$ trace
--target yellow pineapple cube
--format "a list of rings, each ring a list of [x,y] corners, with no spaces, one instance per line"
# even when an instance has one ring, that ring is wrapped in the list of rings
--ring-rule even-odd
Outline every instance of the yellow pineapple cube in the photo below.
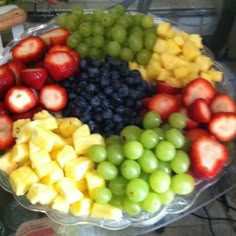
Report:
[[[217,82],[218,82],[222,81],[223,77],[223,72],[222,71],[218,71],[213,69],[211,70],[209,70],[208,73],[210,76],[212,81]]]
[[[13,171],[11,173],[9,176],[9,181],[14,192],[17,196],[19,196],[23,195],[28,191],[32,184],[36,183],[39,179],[38,177],[32,169],[28,166],[22,166]]]
[[[37,168],[37,167],[48,163],[51,162],[51,158],[49,152],[45,150],[41,149],[38,151],[32,152],[30,155],[31,164],[33,168]]]
[[[7,174],[8,175],[18,167],[17,163],[12,160],[12,154],[11,150],[10,150],[6,152],[0,156],[0,170]]]
[[[102,177],[101,178],[98,174],[96,170],[91,170],[93,171],[89,171],[85,174],[85,178],[87,183],[88,193],[91,198],[93,197],[94,192],[97,188],[104,187],[105,187],[105,181]]]
[[[204,55],[201,55],[197,57],[195,61],[200,67],[200,70],[204,72],[207,72],[213,64],[213,60],[209,57]]]
[[[92,207],[90,216],[96,218],[100,218],[112,220],[120,220],[122,217],[122,210],[118,208],[108,204],[104,204],[94,203]]]
[[[57,165],[54,170],[45,176],[40,180],[41,183],[49,185],[53,184],[60,180],[60,179],[64,177],[64,173],[62,169],[58,166]]]
[[[168,32],[171,28],[171,24],[168,22],[164,22],[162,23],[161,23],[157,26],[156,31],[157,35],[160,37],[167,38]]]
[[[168,70],[172,70],[177,66],[175,65],[179,62],[179,58],[176,56],[169,53],[163,53],[161,56],[161,60],[164,67]]]
[[[200,73],[200,77],[201,77],[209,81],[210,83],[212,80],[211,75],[207,72],[202,72]]]
[[[83,193],[76,187],[76,183],[75,180],[72,179],[67,177],[65,177],[61,179],[56,183],[56,187],[59,193],[66,201],[67,202],[71,204],[77,201],[78,201],[83,198]]]
[[[58,195],[53,199],[51,206],[52,209],[57,210],[63,213],[68,213],[70,208],[70,204],[67,202],[66,201],[62,196]]]
[[[18,138],[19,137],[19,133],[20,133],[22,127],[26,124],[32,121],[29,119],[19,119],[15,121],[14,120],[13,127],[13,136],[14,138]]]
[[[68,137],[70,138],[65,138],[63,139],[66,145],[73,146],[73,137]]]
[[[150,80],[153,80],[157,78],[159,74],[162,67],[160,62],[156,61],[150,61],[146,68],[148,78],[150,78]]]
[[[89,126],[86,124],[84,124],[82,125],[76,129],[76,130],[73,134],[73,139],[76,139],[78,137],[89,136],[91,134],[90,131]]]
[[[184,45],[185,41],[183,37],[179,34],[177,34],[173,39],[176,44],[180,47],[182,47]]]
[[[175,42],[173,39],[169,39],[168,41],[167,39],[167,52],[173,55],[177,55],[181,53],[182,50],[181,49]]]
[[[172,26],[167,32],[165,38],[170,39],[175,37],[176,33],[176,32],[173,28]]]
[[[199,49],[192,41],[189,40],[184,44],[182,52],[184,56],[186,59],[186,60],[190,61],[194,61],[201,53]]]
[[[56,161],[50,161],[49,163],[45,163],[34,167],[35,172],[40,179],[51,173],[55,171],[59,168],[59,166]]]
[[[83,178],[78,181],[76,181],[76,186],[80,191],[84,193],[87,192],[88,188],[87,190],[87,182],[85,178]]]
[[[135,62],[129,62],[129,68],[130,70],[134,70],[139,68],[139,64]]]
[[[59,132],[63,137],[67,138],[72,136],[73,134],[77,129],[79,127],[83,124],[82,123],[78,118],[72,117],[70,118],[62,118],[64,119],[60,122],[57,132]]]
[[[158,76],[158,80],[163,81],[167,80],[169,77],[172,77],[172,72],[164,68],[161,68]]]
[[[157,53],[161,53],[167,50],[167,47],[168,45],[166,40],[159,38],[158,38],[154,46],[153,51]]]
[[[191,34],[189,37],[190,40],[200,49],[204,48],[203,47],[202,39],[200,35],[198,34]]]
[[[141,74],[142,78],[147,81],[148,81],[147,71],[146,70],[144,66],[140,66],[139,69],[138,69]]]
[[[23,163],[27,161],[28,159],[29,161],[29,145],[26,143],[21,143],[19,144],[15,144],[12,148],[12,161],[18,163]]]
[[[40,183],[36,183],[32,184],[28,191],[28,192],[26,195],[27,199],[33,204],[39,203],[43,205],[49,205],[57,195],[58,194],[55,188],[51,185],[47,185]]]
[[[41,148],[35,144],[30,141],[29,142],[29,155],[31,155],[31,153],[37,152],[41,150]]]
[[[180,66],[182,67],[178,67],[173,70],[175,78],[180,79],[184,78],[188,76],[191,70],[191,67],[189,66]]]
[[[66,144],[64,138],[59,135],[58,135],[54,133],[54,144],[52,148],[52,151],[58,150],[62,149],[65,145]]]
[[[94,168],[94,164],[92,160],[90,158],[81,156],[81,157],[76,158],[71,160],[66,163],[65,164],[64,169],[66,178],[67,177],[69,177],[76,180],[77,181],[85,177],[86,172]]]
[[[190,35],[186,32],[184,31],[180,31],[179,30],[178,35],[180,35],[184,40],[185,41],[189,40]]]
[[[40,111],[34,114],[33,119],[34,120],[40,120],[48,118],[54,118],[54,116],[50,114],[47,110],[43,110],[41,111]]]
[[[83,197],[82,199],[70,205],[70,213],[74,214],[72,215],[81,216],[86,216],[90,215],[91,210],[92,206],[92,201],[91,199],[87,197]]]
[[[77,154],[78,155],[82,155],[87,154],[87,152],[90,146],[95,145],[93,144],[98,144],[105,145],[104,139],[103,136],[97,133],[95,133],[88,136],[73,136],[73,141],[75,150]]]
[[[182,80],[178,79],[174,77],[168,77],[165,82],[169,85],[173,87],[180,88],[184,87],[183,86],[183,84]]]
[[[58,126],[57,121],[55,117],[48,117],[50,118],[45,118],[37,121],[39,121],[39,126],[44,129],[49,130],[54,130],[58,128]]]

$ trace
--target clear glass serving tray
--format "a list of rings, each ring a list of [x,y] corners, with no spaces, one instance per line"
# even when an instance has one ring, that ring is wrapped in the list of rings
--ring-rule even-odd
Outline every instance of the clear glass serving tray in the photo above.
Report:
[[[89,217],[78,217],[71,214],[64,214],[45,206],[38,204],[32,205],[25,196],[16,196],[12,190],[7,176],[4,172],[0,171],[0,186],[13,195],[17,202],[25,208],[31,211],[43,212],[52,220],[57,223],[64,225],[70,225],[89,224],[112,230],[120,230],[130,226],[137,227],[145,227],[154,224],[169,214],[178,214],[186,211],[195,203],[199,196],[211,186],[217,183],[222,174],[220,174],[216,177],[207,181],[197,181],[195,189],[191,194],[184,196],[175,196],[174,200],[171,204],[164,206],[157,212],[153,214],[142,213],[137,217],[129,217],[124,212],[122,219],[118,221],[114,220],[108,220]],[[7,44],[3,52],[0,56],[0,65],[6,63],[11,57],[11,49],[22,39],[32,35],[39,35],[52,29],[58,27],[54,18],[50,22],[29,29],[19,38],[13,40]],[[225,93],[233,97],[235,93],[233,87],[227,78],[227,73],[224,73],[224,67],[216,61],[214,67],[218,70],[223,71],[224,77],[223,81],[216,85],[218,91]],[[235,142],[228,143],[229,155],[230,157],[227,166],[229,166],[233,157],[236,155]],[[214,57],[208,48],[204,48],[202,52],[210,57]],[[165,19],[155,17],[156,24],[165,21]]]

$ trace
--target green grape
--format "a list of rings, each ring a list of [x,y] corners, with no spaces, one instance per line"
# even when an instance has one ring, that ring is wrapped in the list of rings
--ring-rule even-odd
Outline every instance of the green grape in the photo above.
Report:
[[[170,166],[173,171],[178,174],[184,173],[188,171],[190,165],[190,161],[189,157],[187,153],[181,150],[177,150],[175,156],[170,162]]]
[[[124,155],[129,159],[134,160],[138,159],[139,158],[140,158],[143,153],[144,148],[143,147],[141,143],[135,140],[130,140],[132,141],[126,141],[123,146]]]
[[[102,58],[103,56],[102,51],[100,49],[93,47],[92,46],[89,50],[88,54],[89,58],[96,60],[98,60]]]
[[[135,52],[136,52],[140,51],[143,47],[143,38],[141,36],[139,37],[135,34],[131,34],[128,38],[128,45],[131,50]]]
[[[183,114],[176,112],[175,112],[171,114],[168,119],[169,124],[173,127],[179,129],[183,129],[186,125],[186,116]]]
[[[167,205],[169,204],[174,200],[175,194],[171,189],[166,190],[168,191],[162,193],[158,193],[158,196],[160,200],[162,205]]]
[[[154,213],[158,211],[161,207],[161,201],[158,194],[153,192],[149,192],[147,196],[141,203],[141,208],[146,212],[150,213]]]
[[[77,24],[78,19],[77,19],[76,15],[70,14],[67,16],[67,20],[66,27],[67,29],[72,32],[77,30],[78,26],[78,22]]]
[[[140,13],[136,13],[138,14],[133,15],[133,20],[135,25],[139,26],[141,23],[142,18],[144,14]]]
[[[96,35],[98,36],[94,36],[92,39],[92,46],[96,48],[102,48],[104,45],[105,41],[103,36],[101,35]]]
[[[124,201],[123,197],[114,196],[113,194],[112,198],[109,203],[111,205],[121,209],[122,207],[123,209],[123,201]]]
[[[145,36],[150,34],[154,34],[156,36],[156,26],[152,26],[154,27],[150,27],[144,30],[144,34]],[[156,37],[156,38],[157,38],[158,37]]]
[[[154,130],[148,129],[147,129],[143,131],[140,136],[139,140],[141,144],[142,144],[145,149],[151,149],[155,147],[159,140],[159,138],[157,134]]]
[[[141,203],[131,201],[129,198],[125,198],[124,202],[123,203],[123,207],[126,213],[131,216],[136,216],[140,214],[142,210],[140,204]]]
[[[181,195],[185,195],[189,194],[194,190],[195,182],[192,176],[188,174],[184,173],[180,174],[177,174],[172,177],[171,188],[172,189],[174,193]]]
[[[117,176],[117,177],[110,181],[108,185],[109,188],[114,196],[124,196],[126,192],[126,187],[128,182],[127,179],[126,179],[122,176]]]
[[[100,21],[101,17],[103,16],[104,12],[102,9],[95,9],[93,12],[93,21],[96,22]]]
[[[62,13],[58,15],[57,20],[57,24],[61,27],[66,27],[67,23],[67,16],[70,14],[66,13]]]
[[[73,6],[72,9],[72,14],[73,14],[77,15],[77,18],[80,19],[83,17],[84,13],[83,9],[77,6]]]
[[[79,26],[78,31],[79,29],[79,34],[80,32],[81,36],[86,37],[90,36],[92,33],[92,24],[89,22],[82,22]]]
[[[145,34],[144,39],[144,45],[145,49],[150,50],[150,52],[153,48],[156,42],[157,37],[156,36],[154,33],[148,33],[150,34]]]
[[[110,29],[106,29],[104,36],[106,40],[107,38],[107,43],[104,45],[106,45],[111,41],[112,37],[113,30],[111,27]]]
[[[120,56],[121,60],[124,60],[129,62],[133,61],[134,57],[134,55],[133,51],[129,48],[125,47],[126,48],[122,48],[121,51]]]
[[[149,192],[149,187],[148,183],[144,180],[140,178],[136,178],[129,181],[126,187],[126,194],[129,199],[134,202],[140,202],[144,200],[147,196]]]
[[[185,138],[183,134],[182,135],[181,131],[175,128],[172,128],[170,129],[165,132],[165,136],[166,140],[173,144],[175,147],[176,148],[182,148],[184,146],[185,142]]]
[[[128,125],[130,126],[127,126],[121,130],[120,135],[122,140],[125,141],[138,140],[142,132],[142,131],[138,126],[132,125]]]
[[[104,179],[107,180],[111,180],[115,178],[116,178],[117,174],[118,174],[118,170],[116,166],[112,163],[107,161],[102,161],[104,162],[100,162],[97,167],[97,171],[100,176]]]
[[[143,37],[144,35],[143,29],[139,26],[133,26],[129,31],[129,32],[131,35],[135,35],[139,37]]]
[[[123,150],[123,145],[119,144],[112,144],[107,147],[107,157],[108,161],[109,161],[114,164],[116,165],[120,165],[123,161],[125,158]]]
[[[111,41],[107,44],[106,51],[109,56],[118,57],[120,54],[121,50],[121,46],[118,42],[114,41]]]
[[[106,148],[102,145],[96,144],[98,145],[94,144],[96,145],[93,145],[89,148],[88,153],[88,157],[93,161],[97,163],[101,162],[105,160],[107,156],[107,152]]]
[[[152,173],[151,174],[149,180],[149,184],[152,189],[157,193],[161,193],[166,192],[169,188],[171,183],[171,179],[170,175],[165,172],[161,170],[156,170]]]
[[[140,176],[138,177],[146,181],[147,182],[148,182],[149,176],[149,174],[144,172],[141,172]],[[141,166],[141,165],[140,164],[140,166]]]
[[[92,33],[94,36],[101,35],[103,36],[105,32],[104,27],[101,23],[97,22],[95,22],[92,26]]]
[[[124,15],[125,13],[125,9],[123,5],[119,4],[117,4],[117,5],[113,7],[110,11],[111,13],[117,16]]]
[[[113,27],[112,32],[111,39],[114,41],[119,42],[117,43],[122,44],[126,39],[126,30],[122,27],[119,25],[117,25]]]
[[[96,202],[104,204],[104,203],[108,203],[112,198],[112,194],[110,190],[111,189],[109,189],[105,187],[103,187],[95,189],[94,193],[93,198]]]
[[[124,14],[117,18],[116,23],[117,24],[121,25],[122,27],[127,28],[131,26],[132,24],[133,19],[132,18],[130,15],[126,14]]]
[[[106,145],[108,145],[108,146],[112,144],[120,144],[121,142],[121,137],[118,135],[112,135],[106,138]]]
[[[161,170],[170,175],[172,172],[172,170],[170,166],[170,162],[163,161],[159,160],[158,163],[158,169]]]
[[[73,34],[71,34],[67,39],[67,40],[66,44],[70,47],[74,49],[78,45],[79,41],[77,36]]]
[[[163,129],[159,127],[155,128],[152,129],[152,130],[157,133],[157,134],[159,138],[159,140],[163,140],[165,137],[165,133]]]
[[[84,42],[89,46],[89,50],[93,45],[93,37],[92,36],[90,37],[86,37],[84,38]]]
[[[75,49],[83,59],[85,57],[88,55],[89,51],[89,46],[85,43],[82,42],[78,44]]]
[[[143,172],[147,173],[151,173],[158,168],[158,161],[154,153],[150,150],[144,150],[142,155],[138,160],[138,162]]]
[[[159,114],[153,111],[150,111],[146,113],[143,119],[143,127],[146,129],[153,129],[159,127],[159,126],[161,123],[161,118]]]
[[[120,169],[121,173],[124,178],[129,180],[131,179],[138,178],[141,172],[141,170],[140,166],[136,161],[132,160],[125,160],[121,165]]]
[[[151,51],[150,51],[146,49],[142,49],[139,51],[138,52],[136,56],[136,59],[139,64],[144,65],[148,64],[149,61],[152,55]]]
[[[142,27],[145,29],[151,27],[155,26],[154,25],[154,20],[152,16],[150,15],[143,15],[141,19],[141,23],[140,21]]]
[[[168,130],[172,128],[168,123],[165,123],[161,125],[161,127],[164,131]]]
[[[167,141],[163,140],[159,141],[155,148],[155,153],[158,159],[159,159],[163,161],[169,161],[173,159],[175,155],[176,151],[175,146],[171,143]]]
[[[87,13],[83,15],[82,20],[84,22],[91,22],[92,23],[94,18],[93,15],[93,13]]]
[[[101,24],[105,27],[107,28],[112,26],[112,25],[114,21],[114,16],[112,14],[108,13],[104,13],[101,17],[100,20]]]

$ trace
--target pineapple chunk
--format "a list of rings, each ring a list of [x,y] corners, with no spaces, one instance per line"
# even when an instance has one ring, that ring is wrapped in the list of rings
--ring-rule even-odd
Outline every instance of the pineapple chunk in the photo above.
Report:
[[[185,41],[183,37],[179,34],[177,34],[173,39],[176,44],[180,47],[182,47],[184,45]]]
[[[42,149],[40,147],[30,141],[29,142],[29,155],[33,154],[32,153],[40,151]]]
[[[167,39],[167,52],[173,55],[177,55],[181,53],[182,50],[181,49],[175,42],[173,39],[169,39],[168,41]]]
[[[54,118],[54,116],[52,116],[47,110],[43,110],[41,111],[40,111],[34,114],[33,119],[34,120],[40,120],[50,118]]]
[[[68,145],[65,145],[62,149],[51,153],[51,155],[53,158],[54,159],[58,162],[61,168],[63,168],[65,164],[66,163],[71,160],[76,158],[77,156],[77,155],[73,147]]]
[[[134,70],[139,68],[139,64],[135,62],[130,62],[129,64],[129,68],[130,70]]]
[[[14,138],[18,138],[19,137],[19,133],[20,133],[22,127],[26,124],[32,121],[29,119],[18,119],[20,120],[16,120],[13,124],[13,136]]]
[[[168,77],[165,82],[169,85],[176,88],[182,88],[183,86],[182,80],[178,79],[174,77]]]
[[[144,66],[140,66],[139,69],[138,69],[141,74],[143,79],[147,81],[148,81],[147,71],[146,70]]]
[[[7,174],[8,175],[18,167],[17,163],[12,160],[12,152],[10,151],[5,152],[3,155],[0,156],[0,170],[1,170]]]
[[[95,145],[93,144],[98,144],[105,145],[104,139],[100,134],[96,133],[95,133],[88,136],[76,136],[78,135],[73,136],[73,141],[75,150],[77,154],[78,155],[82,155],[86,154],[90,146]]]
[[[95,190],[98,188],[103,187],[105,187],[105,181],[102,177],[101,178],[98,174],[96,170],[91,170],[93,171],[89,171],[85,174],[85,178],[87,182],[87,186],[89,195],[92,199]]]
[[[72,136],[73,134],[77,129],[79,127],[83,124],[82,123],[78,118],[72,117],[70,118],[65,118],[60,122],[57,132],[59,132],[63,137],[67,138]]]
[[[158,36],[165,38],[167,38],[168,32],[171,28],[171,24],[168,22],[162,22],[164,23],[160,23],[157,27],[156,32]]]
[[[83,193],[77,189],[79,188],[76,187],[76,183],[73,179],[66,177],[65,177],[61,179],[56,183],[56,187],[59,193],[66,201],[67,202],[71,204],[76,202],[83,198]]]
[[[28,191],[32,184],[33,184],[39,181],[38,177],[32,169],[28,166],[21,166],[12,172],[9,177],[9,181],[13,190],[17,196],[19,196],[23,195]]]
[[[65,175],[67,177],[69,177],[77,181],[85,177],[86,172],[94,168],[94,164],[92,160],[91,162],[91,159],[87,157],[82,157],[82,156],[75,159],[73,159],[67,162],[64,167]]]
[[[158,76],[158,80],[163,81],[167,80],[168,78],[172,76],[172,72],[164,68],[162,68],[161,67],[160,72]]]
[[[68,213],[70,208],[70,204],[67,202],[66,202],[64,198],[59,195],[57,195],[53,200],[51,206],[52,209],[57,210],[63,213]]]
[[[23,163],[27,161],[28,159],[29,161],[29,147],[27,143],[21,143],[19,144],[15,144],[12,149],[12,161],[18,163]]]
[[[174,74],[175,78],[180,79],[187,77],[188,77],[189,74],[191,70],[191,67],[189,66],[183,66],[175,68],[173,72],[174,72]]]
[[[83,197],[82,199],[72,204],[71,203],[70,209],[70,213],[74,214],[72,215],[81,216],[86,216],[90,215],[91,210],[92,206],[92,201],[91,199],[87,197]]]
[[[165,51],[166,51],[167,47],[167,41],[163,39],[159,38],[158,38],[154,46],[153,51],[157,53],[161,53]]]
[[[87,192],[88,188],[87,190],[87,183],[85,178],[84,178],[80,179],[80,180],[76,182],[76,186],[80,191],[84,193]]]
[[[47,118],[46,118],[38,120],[39,124],[40,127],[47,130],[54,130],[58,128],[58,126],[57,121],[55,117],[49,117]]]
[[[157,61],[150,61],[146,68],[148,78],[150,78],[150,80],[155,79],[157,78],[159,74],[162,67],[161,68],[161,63]]]
[[[189,39],[190,35],[187,33],[183,31],[179,31],[178,34],[179,35],[184,39],[184,41],[190,40]]]
[[[27,199],[33,204],[39,203],[43,205],[49,205],[57,195],[57,192],[55,188],[51,185],[47,185],[39,183],[35,183],[31,185],[27,194],[26,195]]]
[[[168,70],[172,70],[177,66],[175,65],[179,62],[179,58],[177,56],[167,53],[163,53],[161,56],[161,60],[164,67]]]
[[[56,161],[50,161],[52,162],[42,164],[37,166],[35,166],[35,172],[40,179],[49,174],[57,170],[59,167]]]
[[[202,39],[200,35],[198,34],[191,34],[189,37],[189,39],[198,47],[196,48],[202,49],[203,48]]]
[[[35,168],[37,167],[48,163],[51,162],[51,158],[49,154],[50,153],[45,150],[41,149],[38,151],[34,152],[30,154],[30,158],[32,167]]]
[[[76,129],[76,130],[73,134],[73,139],[76,139],[78,137],[89,136],[90,134],[90,130],[88,125],[86,124],[84,124],[82,125]]]
[[[90,216],[96,218],[100,218],[112,220],[120,220],[122,217],[122,210],[118,208],[108,204],[104,204],[94,203],[92,207]]]
[[[213,60],[209,57],[204,55],[201,55],[197,57],[195,61],[200,67],[200,70],[204,72],[207,72],[213,64]]]
[[[218,82],[222,81],[223,77],[223,72],[222,71],[218,71],[213,69],[211,70],[209,70],[208,73],[210,76],[212,81]]]
[[[184,56],[186,59],[186,60],[190,61],[194,61],[201,53],[199,49],[192,41],[189,40],[184,44],[182,52]]]
[[[43,177],[40,181],[41,183],[49,185],[53,184],[60,180],[60,179],[64,177],[64,173],[62,169],[58,166],[56,167],[55,168],[55,169],[47,175]]]
[[[55,137],[54,141],[55,141],[53,146],[52,149],[53,151],[61,149],[65,146],[65,143],[64,138],[63,138],[60,136],[54,133],[55,134],[54,139]]]

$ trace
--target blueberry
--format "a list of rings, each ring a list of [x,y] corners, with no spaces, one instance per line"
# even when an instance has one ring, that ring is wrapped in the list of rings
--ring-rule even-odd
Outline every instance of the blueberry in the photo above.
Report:
[[[87,111],[83,113],[81,117],[81,118],[84,123],[88,123],[91,119],[91,113]]]
[[[112,95],[114,91],[112,87],[108,86],[109,87],[105,87],[104,90],[104,94],[108,95]]]
[[[101,72],[103,73],[107,73],[109,75],[110,70],[111,68],[109,64],[108,63],[104,63],[100,68]]]
[[[107,57],[106,60],[109,64],[116,67],[120,66],[121,61],[118,59],[114,57]]]
[[[85,70],[87,68],[88,62],[86,59],[81,59],[80,62],[80,68],[81,70]]]
[[[92,106],[99,106],[101,102],[100,98],[96,96],[94,96],[91,100],[90,102]]]
[[[81,72],[78,79],[80,80],[78,81],[86,81],[87,82],[88,81],[88,77],[87,73],[83,72]]]
[[[93,115],[93,118],[96,123],[99,123],[103,121],[103,119],[100,113],[97,113]]]
[[[109,109],[103,110],[102,115],[103,118],[106,119],[111,119],[113,115],[113,114],[112,110],[108,108]]]
[[[121,98],[122,97],[127,97],[129,93],[129,88],[125,85],[121,85],[121,86],[118,90],[118,92]]]
[[[104,109],[111,107],[109,106],[111,105],[109,100],[105,98],[101,100],[101,107]]]
[[[113,117],[113,121],[119,123],[123,121],[122,115],[121,117],[119,114],[114,114]]]
[[[94,131],[96,125],[94,121],[93,120],[89,120],[88,123],[87,123],[91,131]]]
[[[94,67],[89,67],[88,69],[88,73],[89,77],[95,78],[95,77],[99,76],[99,72],[100,73],[98,68]]]
[[[121,104],[122,102],[122,100],[118,93],[114,93],[112,96],[112,100],[114,104]]]
[[[109,86],[110,82],[109,78],[107,78],[103,76],[101,76],[100,79],[100,84],[102,87]]]
[[[111,71],[110,75],[110,79],[115,80],[119,80],[120,78],[120,73],[118,71],[112,70],[114,71]]]
[[[77,95],[75,93],[71,92],[67,94],[69,95],[68,96],[70,100],[73,100],[77,98]]]
[[[144,80],[142,78],[142,76],[139,70],[132,70],[130,71],[129,71],[128,75],[131,77],[138,79]]]
[[[92,60],[90,63],[91,66],[98,68],[101,66],[102,66],[103,62],[98,60]]]
[[[122,85],[120,81],[118,80],[112,81],[112,84],[111,84],[114,89],[114,90],[118,90],[121,86]]]
[[[86,88],[86,91],[90,93],[93,93],[97,91],[97,87],[93,84],[88,84]]]
[[[115,109],[115,112],[118,114],[123,114],[125,111],[125,107],[121,105],[119,107],[118,105]]]

